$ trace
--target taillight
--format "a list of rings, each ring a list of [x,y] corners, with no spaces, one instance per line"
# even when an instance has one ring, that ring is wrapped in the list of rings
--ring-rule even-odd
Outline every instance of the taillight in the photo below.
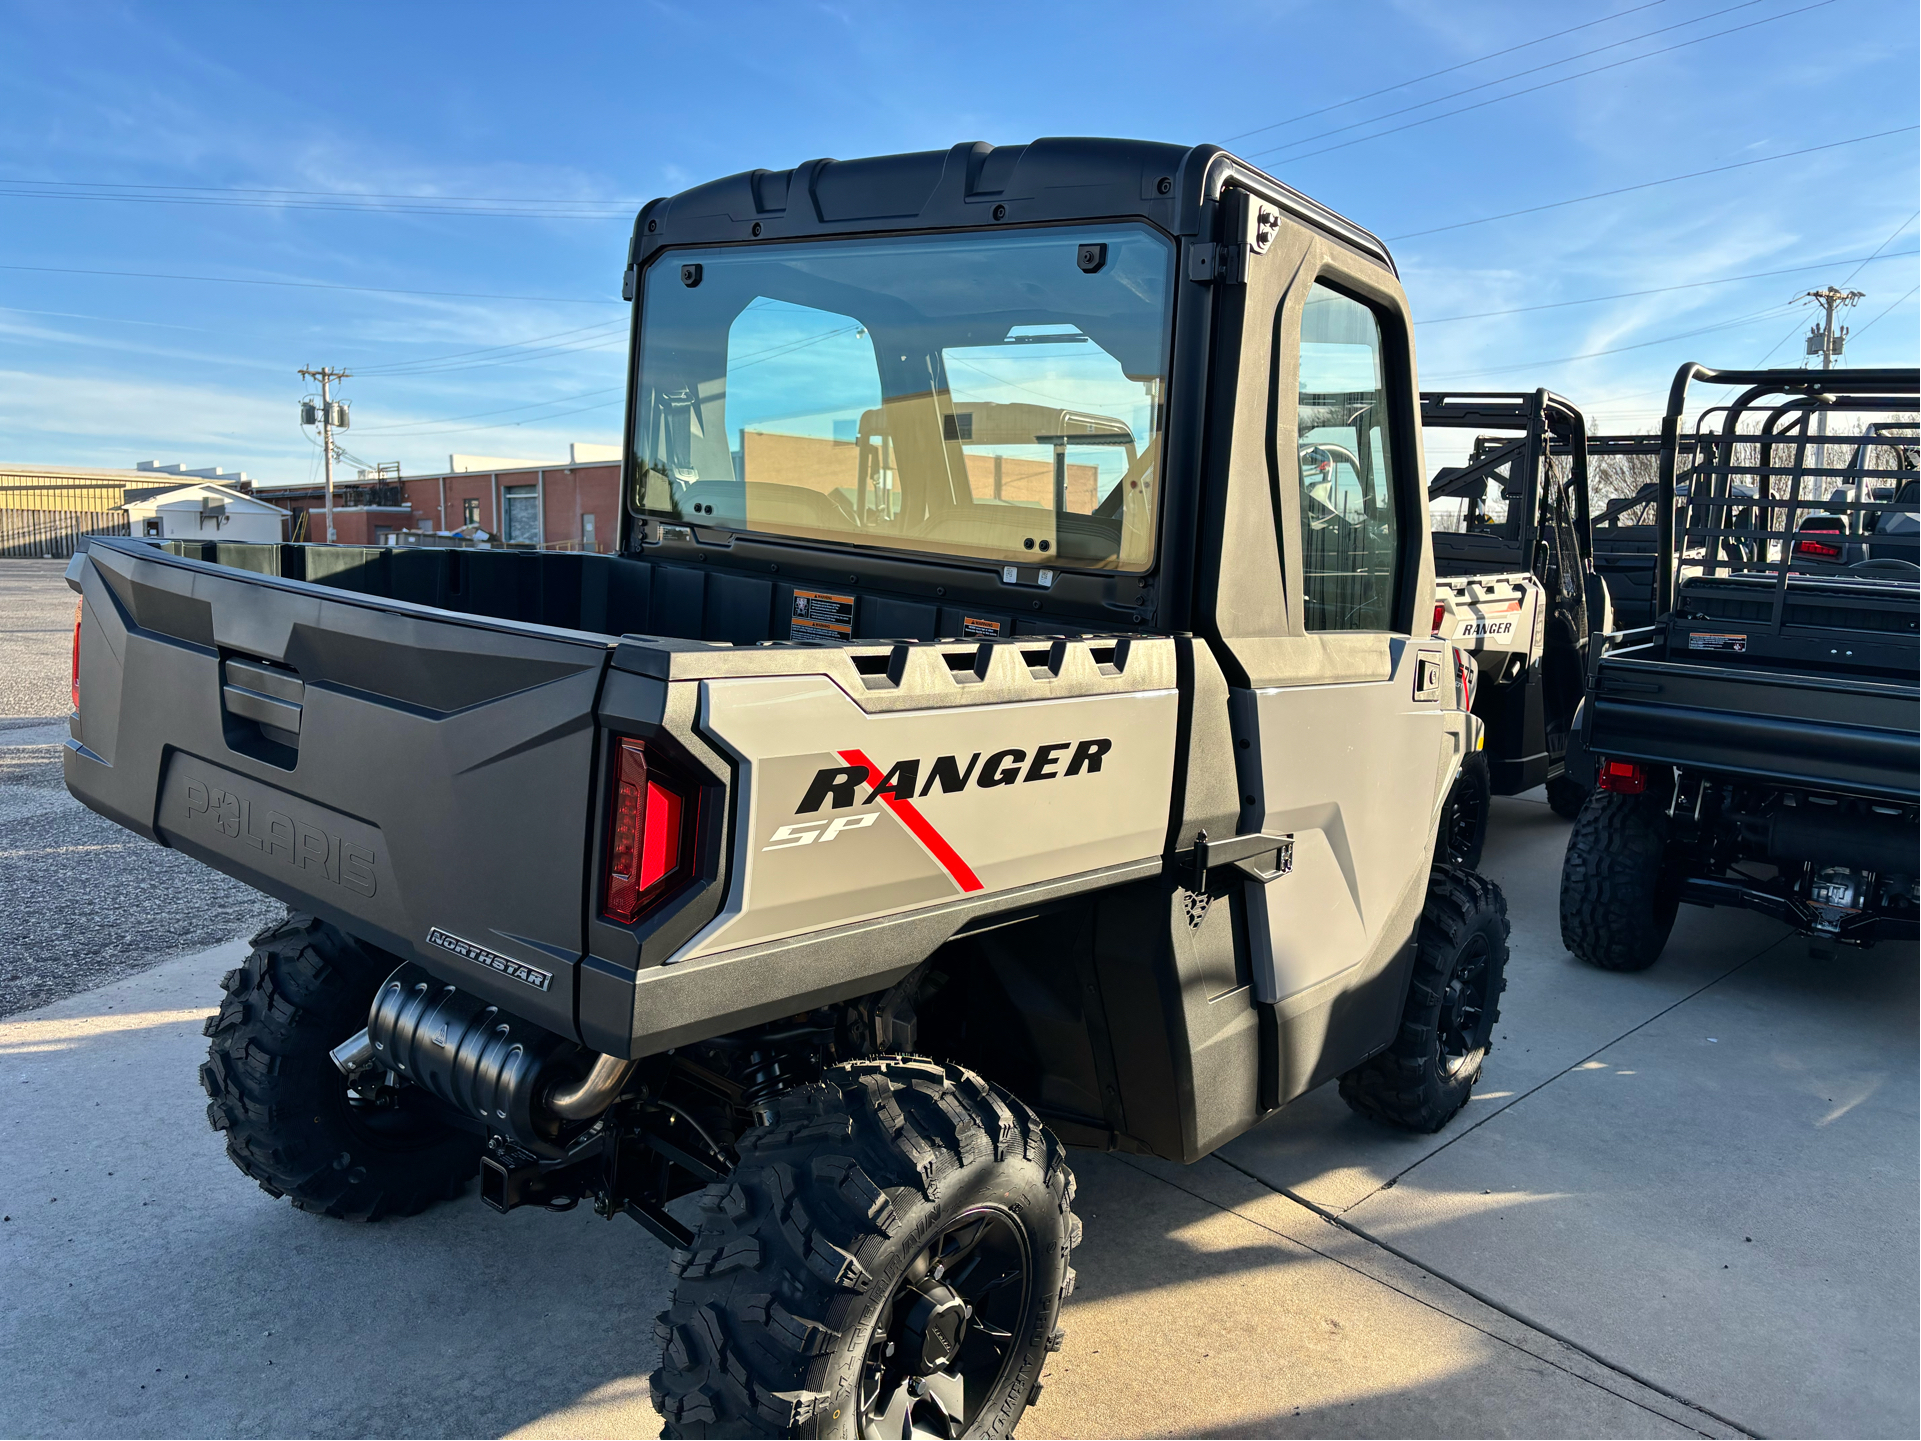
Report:
[[[644,744],[636,738],[618,738],[615,743],[608,842],[605,859],[603,915],[629,925],[684,880],[693,859],[694,804],[692,796],[658,765],[650,763]]]
[[[1842,547],[1811,539],[1804,536],[1796,541],[1794,548],[1795,555],[1827,560],[1838,560],[1842,555]]]
[[[76,602],[72,639],[71,694],[72,709],[77,712],[79,708],[80,648],[83,607],[81,602]]]
[[[1431,635],[1440,636],[1446,608],[1444,603],[1437,603],[1434,608]]]
[[[1645,792],[1647,776],[1645,768],[1637,762],[1605,759],[1600,764],[1597,779],[1597,787],[1601,790],[1619,794],[1634,795]]]

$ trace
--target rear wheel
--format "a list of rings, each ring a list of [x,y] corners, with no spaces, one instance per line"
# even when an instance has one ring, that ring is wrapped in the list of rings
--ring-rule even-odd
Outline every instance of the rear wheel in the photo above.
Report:
[[[1040,1366],[1063,1339],[1057,1316],[1074,1278],[1067,1261],[1081,1229],[1071,1213],[1073,1180],[1060,1145],[1023,1103],[958,1066],[889,1058],[845,1064],[774,1100],[771,1121],[740,1138],[738,1169],[704,1193],[694,1247],[673,1253],[674,1301],[656,1325],[664,1356],[650,1383],[669,1436],[1008,1437],[1039,1391]]]
[[[1476,750],[1468,753],[1463,759],[1443,807],[1437,834],[1434,861],[1471,869],[1477,867],[1485,844],[1491,809],[1491,771],[1484,752]]]
[[[1572,820],[1578,817],[1591,791],[1589,787],[1564,774],[1550,779],[1545,784],[1546,799],[1554,813],[1566,819]]]
[[[1621,971],[1642,970],[1655,963],[1669,938],[1678,910],[1678,894],[1667,871],[1668,819],[1656,796],[1596,792],[1588,799],[1571,832],[1564,861],[1559,906],[1562,940],[1570,953],[1599,968]]]
[[[373,997],[395,962],[312,916],[294,915],[256,935],[247,961],[223,977],[224,1000],[204,1028],[212,1043],[200,1074],[212,1127],[225,1134],[229,1159],[273,1197],[285,1196],[302,1209],[356,1221],[411,1214],[459,1193],[477,1173],[482,1139],[420,1109],[423,1094],[413,1087],[382,1089],[371,1098],[352,1092],[328,1052],[365,1026]]]
[[[1505,898],[1494,882],[1463,868],[1438,864],[1432,869],[1427,899],[1418,931],[1416,958],[1400,1026],[1390,1047],[1340,1077],[1339,1089],[1344,1100],[1358,1113],[1401,1129],[1430,1133],[1441,1129],[1466,1103],[1489,1050],[1505,983],[1509,928]]]

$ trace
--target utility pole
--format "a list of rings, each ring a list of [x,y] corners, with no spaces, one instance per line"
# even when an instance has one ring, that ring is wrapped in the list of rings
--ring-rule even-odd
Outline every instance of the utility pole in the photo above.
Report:
[[[1843,353],[1848,331],[1846,327],[1835,328],[1835,316],[1838,308],[1855,306],[1865,292],[1827,288],[1806,292],[1801,298],[1823,306],[1824,318],[1812,327],[1807,338],[1807,354],[1821,356],[1821,367],[1824,371],[1833,368],[1833,359]]]
[[[332,435],[334,428],[348,428],[349,421],[347,408],[332,401],[330,391],[331,383],[348,379],[351,373],[321,368],[302,368],[299,372],[303,377],[318,381],[321,389],[321,403],[316,417],[311,403],[303,404],[302,423],[318,423],[322,429],[325,488],[326,539],[329,544],[337,543],[334,515],[333,466],[336,453]]]
[[[1835,358],[1843,352],[1848,333],[1847,326],[1836,328],[1835,319],[1838,308],[1855,306],[1865,293],[1831,287],[1805,292],[1801,299],[1815,303],[1823,308],[1823,318],[1810,328],[1806,344],[1806,353],[1811,356],[1818,354],[1821,358],[1821,370],[1832,370]],[[1818,433],[1823,441],[1827,435],[1828,413],[1824,407],[1817,416]],[[1827,463],[1825,444],[1816,446],[1816,466],[1825,470]]]

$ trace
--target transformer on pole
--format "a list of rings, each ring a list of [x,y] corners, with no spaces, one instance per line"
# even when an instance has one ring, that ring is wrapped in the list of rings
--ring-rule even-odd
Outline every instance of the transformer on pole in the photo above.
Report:
[[[331,383],[349,378],[350,372],[321,368],[302,368],[299,372],[302,376],[319,382],[322,394],[318,407],[310,401],[302,401],[301,420],[303,425],[319,423],[322,431],[325,487],[326,540],[329,544],[337,543],[333,499],[333,468],[335,448],[332,436],[334,430],[349,428],[350,415],[347,403],[333,401],[330,391]]]

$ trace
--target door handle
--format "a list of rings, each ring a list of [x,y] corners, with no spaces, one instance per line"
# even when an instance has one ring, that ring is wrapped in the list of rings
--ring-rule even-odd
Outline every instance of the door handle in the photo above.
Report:
[[[1196,839],[1193,850],[1194,872],[1192,889],[1197,893],[1205,892],[1207,872],[1217,867],[1232,865],[1251,878],[1264,883],[1288,874],[1292,867],[1294,834],[1246,833],[1211,842],[1203,831]]]

